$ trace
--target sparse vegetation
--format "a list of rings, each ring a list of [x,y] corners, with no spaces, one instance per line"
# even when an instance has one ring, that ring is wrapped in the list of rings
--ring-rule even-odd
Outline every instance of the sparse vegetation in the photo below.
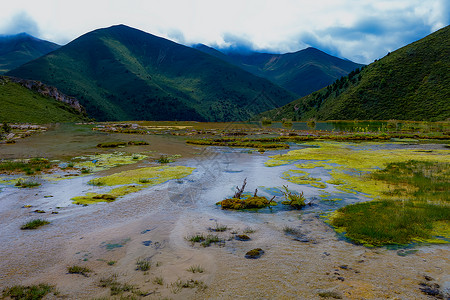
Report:
[[[84,276],[86,277],[90,276],[87,274],[93,272],[89,268],[76,265],[72,265],[74,266],[67,267],[67,270],[69,274],[79,274]]]
[[[151,267],[151,260],[148,258],[138,258],[136,262],[136,266],[137,266],[136,270],[144,271],[148,271]]]
[[[31,179],[24,180],[20,179],[16,182],[15,186],[17,187],[24,188],[31,188],[36,187],[41,185],[40,183]]]
[[[199,265],[193,265],[191,266],[186,270],[193,273],[203,273],[204,271],[204,269]]]
[[[163,285],[164,283],[164,278],[162,276],[158,276],[154,278],[153,283],[160,285]]]
[[[28,222],[21,226],[21,229],[24,230],[29,230],[36,229],[40,227],[45,225],[50,224],[50,222],[46,220],[42,219],[35,219]]]
[[[91,180],[87,183],[94,186],[104,186],[105,184],[106,183],[99,178],[96,178]]]
[[[299,195],[293,192],[288,189],[288,186],[283,186],[283,188],[282,192],[284,196],[286,199],[286,201],[282,201],[282,204],[291,206],[292,207],[296,209],[300,209],[307,205],[305,203],[305,198],[302,191]]]
[[[125,142],[104,142],[106,143],[101,143],[97,144],[97,147],[100,148],[114,148],[122,146],[123,147],[127,145],[127,143]]]
[[[42,158],[34,158],[27,160],[18,160],[0,161],[0,172],[11,173],[25,173],[28,175],[34,174],[36,172],[41,172],[42,170],[46,170],[51,169],[54,165],[50,163],[48,159]]]
[[[228,230],[228,226],[220,224],[216,222],[216,223],[215,227],[209,227],[208,229],[209,231],[218,232],[224,232]]]
[[[179,279],[178,280],[172,283],[171,284],[171,289],[174,294],[178,293],[179,292],[184,288],[197,288],[197,291],[204,291],[207,287],[207,285],[202,281],[195,280],[191,279],[183,281],[184,280]]]
[[[156,161],[159,163],[163,164],[170,163],[171,161],[168,156],[164,155],[161,155]]]
[[[212,243],[217,244],[221,244],[225,242],[216,235],[208,235],[198,234],[196,235],[190,236],[185,239],[193,244],[197,243],[201,243],[199,244],[204,247],[209,247]]]
[[[8,288],[4,289],[3,294],[4,298],[10,297],[12,299],[35,300],[41,299],[51,292],[55,292],[55,288],[53,286],[46,284],[37,284],[39,285],[26,286],[18,285]]]
[[[100,280],[99,285],[101,287],[109,288],[112,296],[117,295],[119,295],[125,292],[132,292],[136,290],[136,287],[127,283],[122,283],[118,281],[117,280],[117,274],[116,276],[115,274],[111,276]]]

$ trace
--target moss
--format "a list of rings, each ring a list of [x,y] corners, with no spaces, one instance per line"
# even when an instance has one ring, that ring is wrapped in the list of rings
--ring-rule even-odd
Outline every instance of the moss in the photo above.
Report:
[[[249,251],[245,254],[245,258],[252,259],[256,259],[261,257],[264,253],[264,252],[261,248],[257,248]]]
[[[240,234],[242,235],[237,235],[236,234],[235,239],[241,241],[246,241],[250,240],[250,237],[249,236],[245,234]]]
[[[229,198],[216,203],[216,204],[221,206],[222,209],[243,210],[241,209],[256,209],[273,206],[277,205],[277,203],[273,201],[270,202],[266,197],[261,196],[252,197],[254,196],[246,196],[248,197],[242,199],[234,198]]]

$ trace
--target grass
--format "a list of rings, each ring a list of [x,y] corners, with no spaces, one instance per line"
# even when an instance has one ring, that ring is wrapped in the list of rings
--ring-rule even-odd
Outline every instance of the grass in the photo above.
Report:
[[[417,239],[429,239],[435,222],[448,222],[450,219],[450,210],[440,205],[436,205],[427,203],[415,203],[411,201],[380,200],[350,205],[338,210],[337,214],[332,219],[331,224],[340,230],[345,232],[345,236],[356,243],[374,246],[380,246],[390,244],[407,244]]]
[[[159,163],[164,164],[170,163],[171,161],[169,157],[165,155],[161,155],[156,161]]]
[[[303,191],[299,194],[289,191],[288,186],[283,186],[283,188],[282,192],[284,196],[286,199],[286,201],[282,201],[282,204],[291,206],[292,207],[296,209],[300,209],[306,206],[305,201],[306,200],[303,194]]]
[[[207,287],[207,285],[202,281],[195,280],[191,279],[183,281],[184,280],[179,279],[178,280],[172,283],[171,284],[171,289],[174,294],[178,293],[179,292],[184,288],[197,288],[197,291],[204,291]]]
[[[118,281],[117,280],[117,274],[116,276],[115,274],[111,276],[106,278],[102,278],[99,283],[99,286],[102,287],[109,288],[112,296],[119,295],[125,292],[132,292],[136,290],[136,288],[132,285],[126,283],[122,283]]]
[[[105,182],[100,179],[96,178],[98,179],[93,179],[88,182],[88,184],[95,186],[104,186],[105,184]]]
[[[448,192],[450,173],[450,163],[440,162],[440,163],[425,161],[412,160],[404,162],[389,163],[385,169],[377,171],[370,175],[374,179],[384,181],[392,184],[394,188],[391,193],[403,196],[407,196],[423,200],[439,202],[446,202],[450,201]]]
[[[106,142],[104,143],[100,143],[95,147],[102,148],[114,148],[122,146],[126,146],[128,144],[125,142]]]
[[[16,83],[11,82],[9,78],[0,76],[0,122],[25,123],[35,123],[42,124],[64,122],[74,122],[88,119],[64,103],[51,98],[43,96],[37,92],[28,89]]]
[[[212,244],[214,243],[217,244],[221,244],[225,242],[216,235],[208,235],[199,234],[191,236],[190,236],[185,239],[193,244],[197,243],[201,243],[199,244],[204,247],[208,247]]]
[[[112,266],[116,264],[116,261],[109,261],[106,263],[110,266]]]
[[[40,284],[36,285],[28,286],[17,285],[3,290],[3,298],[9,297],[12,299],[35,300],[41,299],[51,292],[55,290],[53,286],[46,284]]]
[[[24,188],[31,188],[36,187],[42,185],[38,182],[34,181],[30,179],[24,180],[20,179],[16,182],[15,186],[17,187]]]
[[[149,143],[145,141],[130,141],[126,144],[131,145],[149,145]]]
[[[163,285],[164,283],[164,278],[162,276],[158,276],[154,278],[153,283],[160,285]]]
[[[204,269],[199,265],[193,265],[191,266],[186,270],[193,273],[203,273],[204,271]]]
[[[33,158],[28,160],[24,160],[4,161],[0,162],[0,172],[4,172],[13,173],[11,172],[26,173],[27,175],[31,175],[37,172],[41,172],[42,170],[46,170],[51,169],[54,165],[50,163],[48,159],[42,158]]]
[[[444,242],[434,236],[440,235],[449,238],[448,231],[450,216],[448,191],[450,170],[450,164],[444,162],[422,161],[411,160],[404,162],[389,163],[384,169],[373,172],[370,176],[374,179],[387,182],[392,185],[390,191],[385,194],[386,199],[350,205],[340,209],[330,218],[331,223],[339,232],[344,232],[345,236],[356,243],[377,246],[389,244],[406,244],[416,241]]]
[[[224,231],[228,230],[228,226],[220,224],[218,224],[217,221],[215,227],[209,227],[208,229],[209,231],[218,232],[226,232]]]
[[[250,234],[255,232],[257,230],[254,230],[254,229],[250,227],[246,227],[243,231],[244,234]]]
[[[78,274],[82,275],[86,277],[88,277],[88,273],[90,273],[93,271],[89,269],[89,268],[76,265],[75,265],[68,267],[67,270],[69,274]]]
[[[36,229],[40,227],[45,225],[50,224],[50,222],[46,220],[40,219],[35,219],[28,222],[21,226],[21,229],[24,230],[31,230]]]
[[[144,271],[148,271],[151,267],[151,263],[150,259],[146,258],[138,258],[136,262],[136,266],[137,266],[136,270]]]

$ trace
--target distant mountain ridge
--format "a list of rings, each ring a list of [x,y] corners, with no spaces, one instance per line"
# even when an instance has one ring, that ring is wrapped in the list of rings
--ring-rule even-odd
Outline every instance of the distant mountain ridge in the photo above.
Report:
[[[351,72],[348,76],[343,77],[326,87],[309,95],[294,101],[280,108],[263,113],[259,117],[268,117],[275,120],[286,118],[296,120],[306,120],[310,118],[315,118],[319,120],[390,120],[388,119],[427,121],[440,121],[450,119],[450,25],[431,34],[424,38],[399,49],[362,69]]]
[[[355,69],[364,66],[359,64],[332,56],[315,48],[310,47],[296,52],[283,54],[276,54],[253,52],[243,53],[233,52],[225,53],[205,45],[201,44],[193,45],[193,47],[244,69],[253,74],[267,79],[299,96],[304,96],[322,88],[330,84],[335,80],[346,75]]]
[[[224,121],[246,120],[265,110],[283,105],[296,98],[293,94],[275,85],[266,79],[260,78],[228,63],[199,51],[124,25],[117,25],[87,33],[55,51],[10,71],[8,75],[21,78],[38,80],[56,87],[64,93],[76,97],[86,108],[89,115],[99,120],[173,120]]]
[[[0,35],[0,75],[21,65],[46,54],[59,48],[60,45],[36,38],[26,33],[21,33],[14,35]]]

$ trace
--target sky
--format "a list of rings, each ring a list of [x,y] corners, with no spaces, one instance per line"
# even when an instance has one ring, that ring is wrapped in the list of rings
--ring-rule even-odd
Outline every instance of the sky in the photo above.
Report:
[[[59,0],[16,0],[5,1],[0,6],[0,34],[7,35],[26,32],[36,37],[54,42],[62,45],[90,31],[119,24],[124,24],[174,41],[186,45],[201,43],[220,49],[250,50],[277,53],[294,52],[311,46],[335,56],[366,64],[448,25],[450,17],[450,0],[444,0],[256,0],[189,0],[79,0],[75,1]]]

